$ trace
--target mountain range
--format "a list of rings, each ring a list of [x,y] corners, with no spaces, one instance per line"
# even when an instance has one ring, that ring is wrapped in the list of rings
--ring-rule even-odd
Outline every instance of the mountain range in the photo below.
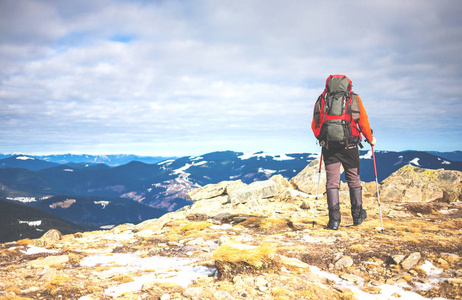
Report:
[[[225,151],[209,153],[199,156],[189,156],[178,158],[143,157],[143,161],[133,160],[124,164],[118,164],[130,156],[97,156],[109,158],[112,165],[97,163],[98,159],[93,156],[55,155],[46,156],[47,160],[27,155],[4,155],[0,162],[0,199],[7,201],[22,202],[27,205],[55,215],[80,226],[95,226],[114,225],[124,223],[138,223],[147,219],[156,218],[168,212],[176,210],[193,202],[186,199],[186,194],[194,188],[223,181],[240,180],[245,183],[263,180],[279,174],[288,179],[298,174],[306,165],[320,155],[316,153],[300,153],[271,155],[263,152],[249,153]],[[379,182],[404,165],[410,164],[425,168],[436,169],[462,170],[462,152],[439,152],[405,151],[401,152],[375,151]],[[361,180],[367,182],[375,180],[375,176],[371,151],[360,151],[361,165]]]

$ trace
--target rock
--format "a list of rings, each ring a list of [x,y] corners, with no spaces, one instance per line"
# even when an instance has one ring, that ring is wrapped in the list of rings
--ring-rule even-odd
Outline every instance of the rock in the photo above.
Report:
[[[225,194],[228,185],[229,185],[233,182],[227,181],[223,181],[217,184],[209,184],[200,188],[195,189],[188,193],[187,195],[187,199],[189,200],[196,201],[206,199],[214,198],[222,195]]]
[[[281,255],[280,254],[281,263],[287,267],[309,269],[309,265],[295,258],[291,258]]]
[[[351,282],[358,284],[359,283],[363,283],[364,281],[364,279],[358,276],[350,274],[342,274],[340,277],[345,280]]]
[[[68,255],[63,255],[59,256],[49,256],[42,259],[38,259],[31,261],[28,263],[31,267],[38,268],[51,267],[49,266],[60,265],[69,262],[69,258]]]
[[[230,295],[229,292],[223,290],[219,290],[214,293],[213,294],[214,299],[217,300],[234,300],[235,298]]]
[[[405,257],[405,255],[396,255],[392,256],[392,258],[393,262],[397,265],[401,263]]]
[[[388,201],[423,202],[428,202],[436,200],[443,200],[447,202],[453,202],[458,200],[462,192],[462,188],[460,183],[462,179],[462,172],[458,171],[446,170],[441,169],[433,170],[421,168],[410,165],[406,165],[395,172],[381,183],[380,192],[381,197]]]
[[[236,180],[238,181],[234,181],[230,182],[226,188],[226,194],[228,195],[237,190],[246,186],[248,186],[240,180]]]
[[[261,277],[257,277],[255,281],[255,285],[256,289],[257,289],[262,292],[266,291],[268,288],[268,281],[264,278],[260,276]]]
[[[276,195],[278,191],[277,190],[277,186],[275,182],[271,180],[264,181],[260,181],[254,182],[242,188],[238,189],[234,191],[229,195],[232,205],[244,204],[253,200],[257,200],[272,197]]]
[[[287,191],[288,190],[293,190],[293,187],[287,179],[282,176],[283,175],[278,174],[271,177],[270,180],[276,182],[278,193],[279,194],[281,194]]]
[[[47,284],[51,283],[54,278],[55,278],[57,271],[55,268],[48,268],[45,273],[46,274],[42,275],[41,280],[46,284]]]
[[[316,194],[318,184],[319,166],[319,158],[314,160],[310,163],[298,174],[290,180],[291,185],[296,189],[306,193],[312,195]],[[326,175],[324,165],[322,162],[319,189],[319,195],[325,192]]]
[[[40,239],[48,241],[57,241],[61,240],[62,236],[61,232],[55,229],[50,229],[52,230],[48,230]]]
[[[187,297],[200,299],[202,296],[203,292],[203,288],[201,287],[188,287],[183,293],[183,295]]]
[[[169,220],[168,218],[164,217],[157,219],[153,219],[147,220],[143,222],[138,224],[135,226],[135,230],[140,231],[146,230],[148,229],[155,233],[156,232],[160,231]]]
[[[406,270],[409,270],[415,266],[419,261],[421,257],[421,254],[418,252],[413,252],[415,253],[411,253],[405,260],[401,262],[401,266]]]
[[[34,245],[38,247],[48,247],[46,246],[54,245],[57,241],[61,240],[62,235],[58,230],[54,229],[49,229],[44,235],[38,239],[34,241]]]
[[[224,195],[226,196],[221,196],[213,198],[197,201],[191,206],[191,212],[194,213],[199,214],[203,214],[211,217],[212,216],[216,215],[218,213],[223,211],[223,205],[227,203],[229,200],[228,196]]]
[[[335,265],[334,265],[336,269],[342,269],[347,267],[351,267],[353,265],[353,261],[351,257],[347,256],[344,256],[335,263]]]

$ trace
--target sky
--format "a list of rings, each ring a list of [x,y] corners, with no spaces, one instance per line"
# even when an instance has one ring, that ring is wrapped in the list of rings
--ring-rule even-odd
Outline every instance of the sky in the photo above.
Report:
[[[324,88],[326,78],[332,74],[345,74],[353,81],[353,90],[361,96],[377,141],[375,149],[393,151],[413,150],[436,151],[462,151],[462,1],[456,0],[350,0],[311,1],[307,0],[157,0],[99,0],[0,0],[0,153],[52,154],[63,153],[162,155],[166,156],[199,155],[215,151],[231,150],[245,152],[262,151],[273,153],[319,152],[320,148],[310,128],[314,103]]]

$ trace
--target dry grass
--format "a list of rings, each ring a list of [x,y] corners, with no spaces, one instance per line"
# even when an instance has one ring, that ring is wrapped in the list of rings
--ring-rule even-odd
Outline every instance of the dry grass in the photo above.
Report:
[[[261,268],[263,266],[268,262],[274,259],[276,250],[274,247],[268,244],[261,244],[256,247],[250,247],[246,245],[238,244],[223,244],[218,250],[217,249],[213,255],[214,260],[223,262],[227,262],[235,264],[238,263],[246,263],[257,268]]]
[[[356,253],[368,252],[369,250],[365,248],[362,244],[354,244],[349,247],[349,250]]]
[[[223,245],[217,250],[214,252],[213,257],[221,279],[230,279],[239,274],[273,273],[280,270],[281,264],[279,257],[275,254],[276,250],[275,247],[267,243],[263,243],[256,247],[239,244],[233,244],[229,243]]]

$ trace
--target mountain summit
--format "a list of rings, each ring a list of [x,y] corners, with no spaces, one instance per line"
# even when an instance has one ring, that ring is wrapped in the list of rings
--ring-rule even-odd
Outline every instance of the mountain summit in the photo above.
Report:
[[[384,232],[381,231],[375,186],[375,182],[363,182],[364,205],[369,217],[359,226],[352,226],[346,187],[341,193],[343,221],[338,231],[327,230],[327,208],[325,196],[318,197],[316,219],[313,225],[314,194],[298,190],[281,174],[259,182],[245,183],[240,180],[228,180],[194,189],[187,194],[193,204],[155,219],[147,220],[136,225],[128,224],[119,225],[109,231],[95,231],[63,235],[55,230],[50,230],[38,239],[26,239],[0,245],[1,268],[0,273],[0,296],[9,299],[186,299],[458,299],[462,294],[462,249],[460,243],[462,235],[461,171],[430,170],[408,165],[401,168],[386,179],[380,186]],[[308,186],[316,177],[310,176],[318,164],[314,161],[298,176],[298,186]]]

